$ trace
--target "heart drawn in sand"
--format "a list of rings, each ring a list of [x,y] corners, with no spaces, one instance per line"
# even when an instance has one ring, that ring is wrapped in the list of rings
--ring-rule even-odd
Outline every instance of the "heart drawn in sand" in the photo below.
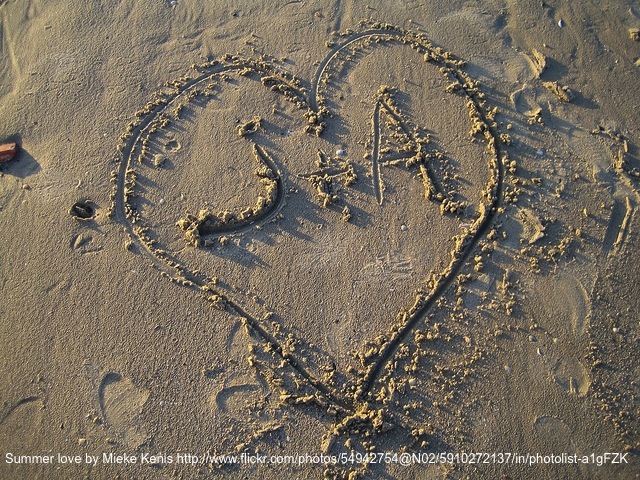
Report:
[[[193,66],[194,74],[167,84],[128,126],[119,146],[120,167],[113,175],[112,216],[124,225],[131,239],[165,276],[242,320],[280,367],[289,369],[313,396],[338,411],[353,412],[369,400],[397,351],[447,288],[490,223],[501,196],[502,170],[494,109],[489,107],[477,83],[463,69],[465,63],[430,43],[424,35],[381,24],[365,24],[359,32],[342,35],[318,67],[314,79],[308,84],[268,60],[227,55],[220,60]]]

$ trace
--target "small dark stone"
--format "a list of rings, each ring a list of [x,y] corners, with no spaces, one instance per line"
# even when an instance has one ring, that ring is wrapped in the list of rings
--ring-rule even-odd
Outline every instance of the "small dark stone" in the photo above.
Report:
[[[89,219],[95,217],[95,208],[91,201],[86,200],[74,203],[70,210],[70,214],[74,217],[78,219]]]

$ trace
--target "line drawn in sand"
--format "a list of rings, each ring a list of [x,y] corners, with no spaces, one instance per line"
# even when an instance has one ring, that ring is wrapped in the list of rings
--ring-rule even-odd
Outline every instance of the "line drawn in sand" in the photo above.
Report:
[[[422,136],[408,125],[401,110],[394,101],[394,89],[383,85],[376,94],[377,99],[372,117],[372,147],[371,154],[373,186],[378,204],[383,205],[385,187],[381,170],[383,166],[400,164],[404,160],[407,165],[418,164],[420,171],[419,175],[423,181],[425,197],[429,200],[444,201],[447,197],[443,190],[438,187],[428,161],[423,160],[433,158],[444,159],[444,153],[437,150],[429,152],[427,146],[430,142],[429,136]],[[390,137],[401,145],[401,151],[387,155],[381,142],[382,138],[382,121],[385,116],[387,120],[385,125],[390,131]],[[463,208],[464,204],[459,204],[455,208]],[[448,199],[449,203],[454,204],[452,200]]]

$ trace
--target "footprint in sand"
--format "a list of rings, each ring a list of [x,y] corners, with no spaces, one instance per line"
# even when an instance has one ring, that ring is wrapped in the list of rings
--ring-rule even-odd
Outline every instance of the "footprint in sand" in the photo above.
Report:
[[[218,380],[209,399],[209,403],[212,410],[221,412],[233,418],[240,419],[246,419],[252,408],[261,408],[265,403],[265,399],[268,389],[261,378],[257,376],[252,369],[240,368],[238,374],[230,374]],[[227,356],[230,361],[239,365],[247,365],[247,345],[253,342],[240,322],[236,322],[232,327],[228,335],[226,345]]]
[[[251,382],[249,378],[245,377],[227,379],[224,384],[224,387],[215,392],[211,397],[211,403],[213,407],[230,416],[236,418],[246,417],[252,406],[260,406],[263,402],[265,394],[261,385],[256,382]]]
[[[99,388],[99,399],[102,416],[105,427],[110,434],[122,440],[131,448],[137,448],[148,438],[143,426],[139,423],[138,418],[149,397],[150,392],[135,386],[131,380],[122,377],[117,373],[111,372],[104,376]]]
[[[553,416],[540,416],[535,419],[533,425],[539,446],[550,452],[576,452],[576,447],[573,440],[573,433],[567,424],[562,420]]]
[[[37,426],[41,424],[42,416],[42,412],[44,409],[44,402],[39,396],[29,396],[19,401],[9,408],[0,418],[0,436],[7,438],[15,436],[15,432],[20,431],[28,430],[33,432]],[[30,435],[26,437],[32,438],[36,435]]]
[[[558,385],[570,394],[575,394],[581,397],[586,395],[589,389],[591,382],[589,372],[581,362],[573,358],[567,358],[563,359],[558,359],[555,364],[551,367],[552,374],[555,381]]]
[[[546,454],[555,454],[562,453],[584,455],[589,453],[589,449],[577,442],[575,434],[565,421],[555,416],[547,415],[543,415],[536,418],[533,423],[534,439],[535,443],[533,448]],[[550,476],[556,478],[601,478],[595,476],[597,471],[594,471],[592,466],[581,464],[566,464],[562,465],[556,465],[555,471],[549,472]]]
[[[16,454],[27,454],[37,451],[43,444],[43,439],[49,438],[45,429],[43,419],[45,404],[42,398],[35,396],[28,396],[7,408],[5,404],[0,410],[0,439],[4,439],[3,446]],[[19,470],[16,470],[16,466],[5,463],[3,454],[3,459],[0,463],[0,479],[18,478]]]
[[[567,393],[585,397],[590,387],[591,380],[589,371],[580,360],[586,352],[587,344],[587,339],[584,335],[587,329],[591,312],[589,297],[582,283],[573,275],[560,272],[551,277],[539,279],[534,287],[534,301],[541,309],[543,316],[539,318],[539,322],[555,340],[548,348],[548,354],[544,357],[554,381]]]
[[[97,253],[101,251],[103,247],[96,242],[94,236],[88,233],[82,232],[73,236],[70,242],[70,245],[73,250],[81,254]]]

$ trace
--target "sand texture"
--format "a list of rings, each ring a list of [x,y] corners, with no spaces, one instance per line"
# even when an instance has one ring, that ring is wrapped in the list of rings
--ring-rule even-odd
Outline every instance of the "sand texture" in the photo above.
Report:
[[[82,2],[0,0],[0,143],[18,143],[18,156],[0,166],[0,359],[0,478],[395,478],[603,478],[638,478],[640,439],[639,271],[640,135],[640,3],[615,0],[445,2],[338,1],[245,2],[177,0]],[[250,463],[246,458],[308,455],[352,460],[336,462]],[[526,454],[578,456],[582,461],[527,465]],[[470,452],[487,452],[452,462],[433,459]],[[237,455],[236,465],[217,465],[215,455]],[[400,454],[412,454],[426,463],[397,461]],[[607,452],[620,453],[599,466],[595,458]]]

